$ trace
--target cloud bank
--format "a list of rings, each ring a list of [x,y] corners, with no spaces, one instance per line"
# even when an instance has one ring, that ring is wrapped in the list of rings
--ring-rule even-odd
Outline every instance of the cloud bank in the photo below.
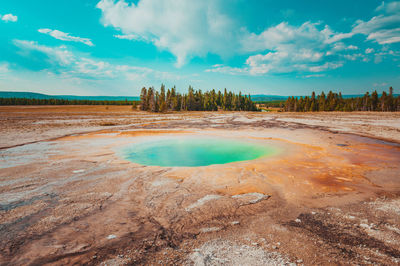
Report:
[[[180,76],[174,75],[170,73],[166,72],[157,71],[149,68],[122,64],[115,64],[102,60],[97,59],[81,54],[77,54],[71,51],[65,46],[58,46],[54,47],[50,46],[42,45],[34,41],[20,40],[13,40],[14,45],[21,49],[22,56],[31,57],[31,52],[38,52],[46,56],[46,60],[49,66],[44,70],[55,75],[59,75],[60,77],[71,78],[100,80],[107,80],[120,79],[132,81],[139,81],[157,79],[161,81],[164,80],[179,80]]]

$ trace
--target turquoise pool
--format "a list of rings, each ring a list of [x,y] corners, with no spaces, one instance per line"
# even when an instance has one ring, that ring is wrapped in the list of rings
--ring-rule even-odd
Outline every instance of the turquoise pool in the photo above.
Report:
[[[205,166],[217,164],[224,164],[234,162],[252,160],[274,154],[277,150],[270,146],[250,141],[244,141],[233,139],[228,139],[217,137],[196,137],[180,136],[178,137],[170,137],[154,140],[145,140],[139,143],[135,143],[123,148],[121,154],[123,158],[135,163],[148,166],[179,167],[192,167]]]

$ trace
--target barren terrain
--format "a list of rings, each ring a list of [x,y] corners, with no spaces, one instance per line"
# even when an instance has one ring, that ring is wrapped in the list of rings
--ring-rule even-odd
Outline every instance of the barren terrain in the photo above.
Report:
[[[304,113],[197,112],[157,114],[134,111],[128,106],[28,106],[24,107],[0,107],[0,265],[87,264],[117,265],[126,264],[251,265],[381,264],[386,265],[400,265],[400,113]],[[212,136],[245,139],[278,145],[284,151],[276,156],[249,161],[202,167],[157,167],[143,166],[126,161],[118,156],[118,150],[128,144],[154,138],[161,138],[170,135]]]

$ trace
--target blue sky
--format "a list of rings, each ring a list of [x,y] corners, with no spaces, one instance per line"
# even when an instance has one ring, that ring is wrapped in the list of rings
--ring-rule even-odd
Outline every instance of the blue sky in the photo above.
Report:
[[[0,8],[0,91],[30,91],[52,94],[99,95],[137,95],[143,86],[153,86],[158,88],[162,82],[168,87],[176,85],[179,91],[186,91],[189,85],[202,90],[226,88],[253,94],[301,95],[331,90],[349,94],[363,93],[368,90],[388,90],[388,86],[393,86],[396,94],[400,92],[400,1],[349,0],[303,0],[262,1],[252,0],[138,0],[134,1],[122,0],[1,0]]]

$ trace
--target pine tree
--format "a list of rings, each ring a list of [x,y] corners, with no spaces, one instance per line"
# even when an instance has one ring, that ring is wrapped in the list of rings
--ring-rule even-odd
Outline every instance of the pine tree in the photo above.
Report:
[[[371,94],[371,110],[373,111],[377,111],[378,109],[378,107],[379,99],[378,94],[376,90]]]
[[[147,102],[148,104],[147,97],[147,90],[144,86],[141,91],[140,97],[141,105],[141,110],[146,111],[144,110],[148,110]]]
[[[151,87],[148,89],[147,98],[147,106],[148,106],[147,110],[152,112],[156,112],[156,105],[154,89],[155,88]]]

